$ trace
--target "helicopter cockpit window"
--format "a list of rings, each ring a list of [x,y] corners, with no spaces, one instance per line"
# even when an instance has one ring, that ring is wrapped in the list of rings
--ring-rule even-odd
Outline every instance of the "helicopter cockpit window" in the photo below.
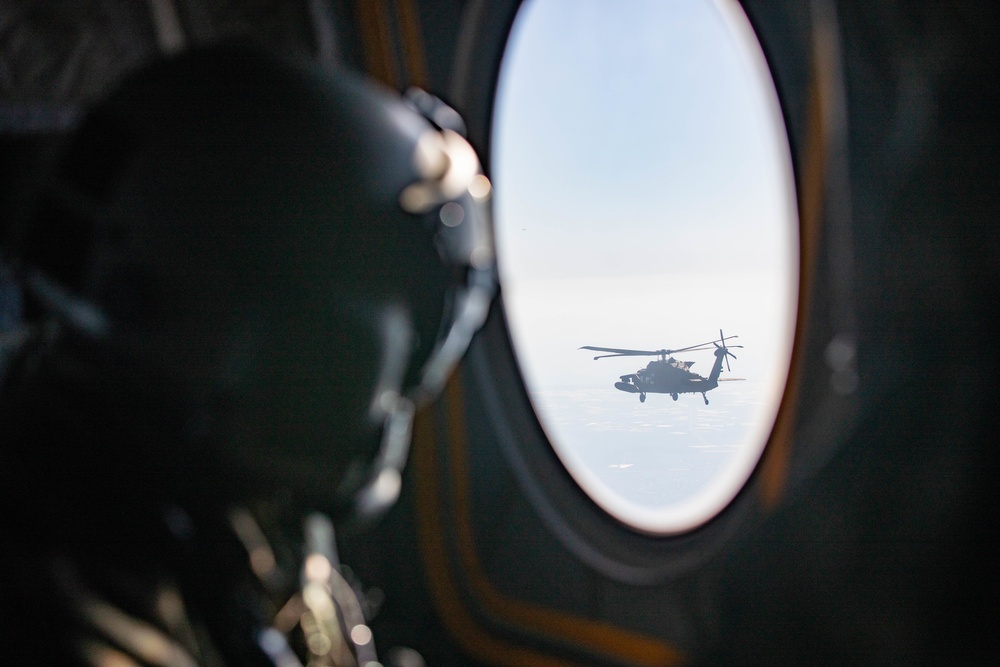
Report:
[[[528,0],[519,11],[505,53],[497,92],[492,139],[497,245],[504,308],[521,371],[534,408],[558,456],[581,487],[606,511],[635,530],[672,535],[692,529],[714,517],[734,498],[758,462],[774,422],[788,373],[798,288],[798,227],[789,148],[774,87],[754,33],[736,0],[635,0],[621,4],[592,0]]]

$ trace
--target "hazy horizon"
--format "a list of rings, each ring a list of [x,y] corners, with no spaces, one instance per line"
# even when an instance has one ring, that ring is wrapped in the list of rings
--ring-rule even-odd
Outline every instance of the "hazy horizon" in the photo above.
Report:
[[[787,373],[797,290],[797,222],[788,148],[772,85],[756,41],[747,41],[749,25],[735,1],[719,0],[634,1],[611,4],[594,0],[528,0],[519,12],[502,66],[495,111],[493,139],[496,231],[502,298],[523,377],[532,395],[569,388],[599,392],[624,415],[640,406],[637,396],[615,390],[612,383],[646,365],[648,358],[632,357],[592,360],[596,353],[578,349],[585,345],[646,350],[675,349],[717,339],[720,328],[741,346],[724,377],[743,377],[759,389],[761,418],[732,438],[754,442],[757,453],[738,464],[747,475],[764,439]],[[551,405],[536,409],[569,472],[610,512],[622,493],[594,474],[581,452],[580,432],[567,433],[552,424]],[[714,361],[711,350],[676,355],[695,364],[691,370],[707,377]],[[709,393],[709,399],[723,398],[727,384]],[[681,399],[703,403],[700,395],[683,395]],[[660,507],[667,531],[673,519]]]

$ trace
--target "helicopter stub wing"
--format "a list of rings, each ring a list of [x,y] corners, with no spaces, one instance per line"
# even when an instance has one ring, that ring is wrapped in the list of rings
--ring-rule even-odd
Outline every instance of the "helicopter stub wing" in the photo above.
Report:
[[[642,393],[642,391],[639,387],[634,384],[629,383],[625,382],[616,382],[614,386],[618,389],[630,393]]]

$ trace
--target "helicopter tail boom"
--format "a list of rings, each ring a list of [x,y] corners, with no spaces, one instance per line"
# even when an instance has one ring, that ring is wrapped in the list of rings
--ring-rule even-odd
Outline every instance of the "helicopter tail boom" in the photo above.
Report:
[[[729,351],[729,346],[725,344],[726,338],[720,328],[720,337],[718,342],[712,342],[716,348],[715,352],[716,360],[708,379],[713,388],[718,386],[719,377],[722,371],[722,365],[724,360],[729,370],[728,357],[737,357]],[[742,346],[732,346],[736,348]]]
[[[718,348],[715,352],[716,359],[708,378],[707,379],[708,383],[712,385],[711,388],[715,388],[717,386],[722,369],[723,361],[726,355],[725,348]]]

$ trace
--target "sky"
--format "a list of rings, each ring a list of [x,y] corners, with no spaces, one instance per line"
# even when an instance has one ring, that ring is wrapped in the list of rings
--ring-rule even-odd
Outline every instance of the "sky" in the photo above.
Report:
[[[606,390],[610,401],[636,399],[612,388],[617,377],[645,365],[644,357],[593,360],[593,353],[577,349],[585,345],[641,349],[679,348],[717,338],[719,330],[738,337],[731,377],[743,377],[758,387],[763,399],[744,440],[764,440],[787,372],[797,290],[797,222],[788,148],[772,83],[748,22],[732,0],[528,0],[517,17],[501,68],[492,140],[495,219],[502,298],[523,376],[551,441],[578,481],[589,476],[570,430],[546,417],[546,397],[565,390]],[[709,351],[680,357],[695,362],[693,370],[707,376],[715,357]],[[759,455],[759,451],[735,456],[747,474]],[[701,402],[701,396],[687,395],[680,400]],[[710,396],[721,400],[726,384]],[[741,452],[758,445],[733,444]]]

